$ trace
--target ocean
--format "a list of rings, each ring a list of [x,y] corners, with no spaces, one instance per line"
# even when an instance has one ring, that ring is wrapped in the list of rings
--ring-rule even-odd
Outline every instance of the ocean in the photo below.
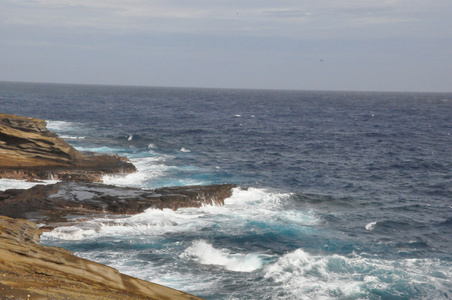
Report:
[[[0,82],[0,112],[44,119],[50,128],[79,150],[125,155],[139,168],[137,173],[121,176],[105,176],[106,184],[150,189],[165,186],[202,185],[233,182],[238,185],[224,205],[181,209],[176,211],[149,209],[139,215],[100,218],[69,227],[61,227],[42,235],[41,244],[66,248],[79,256],[111,266],[126,274],[184,291],[206,299],[451,299],[452,292],[452,94],[249,90],[45,84]],[[28,187],[34,183],[0,180],[0,189]]]

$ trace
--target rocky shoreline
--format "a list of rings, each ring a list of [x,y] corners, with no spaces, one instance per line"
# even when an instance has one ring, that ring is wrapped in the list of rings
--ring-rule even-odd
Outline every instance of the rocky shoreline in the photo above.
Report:
[[[43,231],[97,217],[108,215],[128,215],[140,213],[149,208],[176,210],[183,207],[200,207],[204,205],[223,205],[225,199],[231,196],[234,185],[228,184],[205,186],[170,187],[150,190],[117,187],[100,183],[104,174],[121,174],[135,172],[137,168],[124,157],[92,153],[81,153],[46,128],[46,122],[42,120],[11,115],[0,114],[0,178],[35,180],[56,179],[62,181],[55,184],[43,185],[39,184],[27,190],[13,189],[0,192],[0,299],[201,299],[189,294],[122,274],[112,268],[74,256],[71,252],[60,248],[48,247],[39,244],[39,238]]]
[[[101,182],[104,174],[122,174],[135,172],[136,168],[127,158],[116,155],[112,155],[93,153],[83,153],[78,151],[54,133],[47,129],[45,120],[17,116],[6,114],[0,114],[0,178],[35,180],[46,179],[66,180],[82,182]]]
[[[39,244],[39,237],[42,231],[37,228],[35,223],[21,219],[16,219],[0,216],[0,299],[119,299],[166,299],[170,300],[179,299],[200,299],[200,298],[169,288],[125,275],[112,268],[84,259],[75,256],[69,251],[60,248],[43,246]]]
[[[225,199],[231,196],[235,185],[229,184],[202,186],[169,187],[152,190],[145,190],[133,188],[125,188],[96,183],[83,183],[64,181],[55,184],[43,185],[37,185],[27,190],[13,189],[0,192],[0,215],[16,218],[21,218],[36,222],[48,230],[63,225],[68,225],[73,222],[75,216],[83,216],[83,220],[108,215],[129,215],[141,213],[148,208],[177,210],[186,207],[200,207],[204,205],[223,205]]]

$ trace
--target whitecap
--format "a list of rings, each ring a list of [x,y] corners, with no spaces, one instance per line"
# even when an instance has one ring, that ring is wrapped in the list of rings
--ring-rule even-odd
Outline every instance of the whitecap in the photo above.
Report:
[[[4,191],[8,189],[28,189],[36,185],[41,184],[53,184],[59,182],[59,180],[42,180],[38,182],[29,182],[25,180],[4,179],[0,179],[0,191]]]
[[[168,209],[163,210],[150,208],[140,214],[120,218],[116,217],[98,218],[76,224],[72,229],[58,228],[51,232],[43,234],[43,238],[50,237],[56,239],[71,239],[92,238],[112,236],[136,237],[144,235],[157,236],[168,233],[195,232],[212,228],[217,226],[218,222],[222,222],[223,226],[215,229],[226,234],[240,234],[251,230],[256,233],[266,231],[269,226],[274,226],[280,230],[313,230],[309,225],[316,223],[318,219],[309,211],[302,211],[278,209],[281,205],[281,200],[287,198],[288,194],[278,194],[266,192],[261,189],[250,189],[246,190],[234,189],[232,197],[225,199],[225,206],[213,205],[204,205],[199,208],[181,208],[176,211]],[[116,182],[115,184],[121,183],[127,185],[134,180],[144,180],[134,176],[141,176],[139,171],[123,178],[123,182],[118,178],[109,178],[106,183]],[[240,258],[245,260],[244,256],[226,256],[230,259],[228,267],[237,270],[242,267],[234,266],[233,257],[235,262]],[[247,261],[251,259],[250,257],[246,257]]]
[[[50,239],[69,240],[95,239],[99,237],[121,237],[158,236],[162,234],[171,232],[194,231],[206,226],[204,220],[197,220],[205,214],[202,211],[192,208],[181,209],[177,211],[169,209],[156,209],[150,208],[140,214],[125,217],[101,218],[97,218],[70,226],[66,226],[58,227],[49,232],[45,232],[42,236],[42,240]]]
[[[85,147],[75,146],[76,150],[83,152],[93,152],[98,153],[115,154],[119,153],[124,150],[123,148],[119,148],[103,146],[99,147]]]
[[[262,254],[248,254],[232,253],[226,249],[216,249],[210,244],[203,240],[194,241],[180,256],[182,258],[191,259],[201,264],[221,266],[230,271],[241,272],[252,272],[262,268],[263,264],[262,257],[261,259]]]
[[[183,147],[179,150],[182,152],[186,153],[191,152],[190,150]]]
[[[365,225],[365,229],[369,231],[372,231],[375,227],[377,223],[376,220],[375,222],[371,222]]]
[[[47,124],[46,128],[54,132],[59,132],[70,131],[75,128],[74,127],[78,126],[76,124],[72,122],[62,121],[58,121],[46,120]]]
[[[85,139],[85,136],[72,136],[64,135],[60,135],[61,138],[65,140],[81,140]]]
[[[174,168],[165,164],[166,159],[173,158],[169,156],[161,155],[162,156],[150,157],[130,158],[130,161],[134,164],[138,171],[133,173],[128,174],[110,175],[103,175],[103,183],[121,186],[138,187],[140,188],[145,187],[149,187],[148,182],[156,178],[161,177],[167,174],[170,170]]]
[[[232,195],[230,198],[225,199],[225,207],[233,211],[234,217],[241,217],[246,220],[251,220],[255,218],[260,221],[264,219],[268,222],[288,224],[307,225],[312,225],[317,223],[318,219],[312,210],[298,210],[288,209],[284,207],[284,204],[288,202],[293,195],[292,193],[283,193],[273,192],[267,189],[261,188],[250,188],[246,189],[238,188],[234,188]],[[250,215],[250,211],[257,212],[254,214]]]
[[[448,279],[452,271],[452,265],[435,259],[411,259],[390,261],[376,258],[367,258],[355,255],[349,257],[338,255],[313,255],[306,252],[301,248],[280,257],[275,263],[269,265],[264,268],[264,278],[277,282],[292,295],[286,299],[303,296],[309,299],[330,299],[332,295],[340,295],[344,298],[368,298],[370,290],[379,290],[396,291],[401,283],[405,284],[404,288],[415,290],[421,285],[428,288],[431,295],[441,295],[441,291],[447,291],[450,284]],[[438,274],[437,269],[444,270]]]

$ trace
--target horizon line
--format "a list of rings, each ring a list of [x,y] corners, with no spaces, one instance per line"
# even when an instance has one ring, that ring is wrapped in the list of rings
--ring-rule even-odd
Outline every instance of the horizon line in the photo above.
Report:
[[[32,84],[53,85],[99,86],[108,87],[115,87],[158,88],[188,89],[223,90],[238,90],[261,91],[282,91],[305,92],[333,92],[356,93],[408,93],[431,94],[452,94],[452,91],[447,92],[441,91],[403,91],[389,90],[385,91],[369,90],[350,90],[346,89],[340,90],[330,89],[305,89],[283,88],[260,88],[228,87],[214,87],[192,86],[166,86],[131,84],[114,84],[92,83],[80,83],[58,82],[30,81],[20,81],[0,80],[0,83]]]

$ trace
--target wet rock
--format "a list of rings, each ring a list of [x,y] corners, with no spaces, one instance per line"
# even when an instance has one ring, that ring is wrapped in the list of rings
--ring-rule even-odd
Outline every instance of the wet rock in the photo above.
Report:
[[[170,187],[148,190],[118,187],[96,183],[80,183],[65,181],[50,185],[38,185],[26,190],[7,190],[0,193],[0,215],[18,218],[24,218],[40,223],[47,224],[50,228],[69,221],[76,215],[81,215],[87,218],[101,214],[135,214],[140,213],[149,208],[163,209],[167,208],[175,210],[186,207],[200,207],[204,205],[223,205],[225,199],[232,195],[232,189],[236,185],[228,184],[201,186],[192,186]]]

